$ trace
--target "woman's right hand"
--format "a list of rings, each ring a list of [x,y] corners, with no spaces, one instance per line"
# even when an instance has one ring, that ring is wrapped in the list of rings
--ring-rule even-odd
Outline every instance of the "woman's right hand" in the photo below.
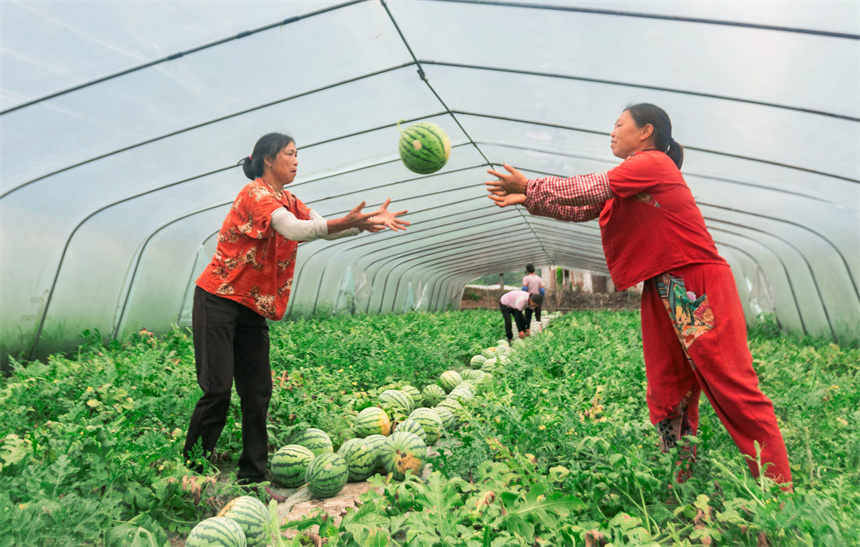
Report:
[[[366,206],[366,202],[364,201],[354,208],[344,217],[350,227],[355,227],[372,233],[382,231],[387,227],[393,231],[404,230],[411,224],[409,222],[396,218],[408,212],[404,211],[393,212],[386,210],[391,201],[389,197],[377,210],[370,213],[363,213],[362,209]]]
[[[382,228],[388,228],[393,231],[401,230],[406,231],[406,227],[411,223],[397,218],[398,216],[408,213],[406,210],[396,212],[388,211],[388,207],[392,199],[388,198],[378,209],[371,214],[370,220],[373,224]]]
[[[359,229],[371,232],[377,232],[383,230],[384,226],[379,225],[370,220],[374,213],[363,213],[362,210],[366,205],[366,201],[363,201],[352,209],[343,219],[346,223],[347,227],[352,228],[359,228]]]

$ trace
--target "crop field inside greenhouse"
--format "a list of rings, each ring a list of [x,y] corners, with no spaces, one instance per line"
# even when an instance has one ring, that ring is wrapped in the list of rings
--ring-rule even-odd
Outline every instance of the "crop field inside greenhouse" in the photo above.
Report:
[[[860,547],[860,0],[732,0],[0,0],[0,547],[744,547]]]
[[[476,397],[462,400],[462,425],[444,431],[424,481],[408,474],[402,482],[382,474],[369,478],[373,487],[336,520],[314,513],[276,528],[282,545],[461,545],[465,546],[542,545],[856,545],[860,540],[860,409],[860,350],[786,335],[764,325],[750,332],[750,345],[763,392],[772,399],[789,454],[795,491],[788,495],[768,480],[756,480],[708,403],[702,400],[699,434],[688,440],[698,447],[691,478],[675,484],[677,449],[661,454],[658,436],[648,417],[638,312],[584,311],[560,315],[542,334],[528,338],[499,363]],[[145,331],[104,345],[96,332],[77,351],[40,362],[19,363],[0,389],[0,542],[4,545],[182,545],[191,528],[213,515],[231,498],[248,494],[231,476],[241,449],[240,411],[235,395],[215,459],[198,475],[184,466],[181,451],[188,419],[201,390],[196,385],[192,343],[187,332],[177,329],[160,338]],[[335,451],[351,436],[356,413],[376,403],[381,390],[408,384],[420,389],[437,382],[444,370],[469,370],[470,358],[495,345],[501,331],[499,313],[482,309],[448,313],[337,317],[273,324],[270,334],[274,389],[268,418],[270,455],[299,431],[314,427],[329,433]],[[271,496],[260,488],[250,494],[270,504]]]

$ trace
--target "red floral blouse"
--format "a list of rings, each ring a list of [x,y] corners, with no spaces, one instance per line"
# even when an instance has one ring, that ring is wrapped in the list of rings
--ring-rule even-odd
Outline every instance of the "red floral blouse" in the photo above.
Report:
[[[245,186],[236,197],[218,235],[218,244],[212,260],[196,281],[197,285],[212,294],[236,301],[268,319],[278,320],[284,316],[291,291],[298,242],[289,240],[271,227],[271,213],[280,207],[285,207],[300,220],[308,220],[310,209],[289,191],[276,192],[262,179],[258,178]]]

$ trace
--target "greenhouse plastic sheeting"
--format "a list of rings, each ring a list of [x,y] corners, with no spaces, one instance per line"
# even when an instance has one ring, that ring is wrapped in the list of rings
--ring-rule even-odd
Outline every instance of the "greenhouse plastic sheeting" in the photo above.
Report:
[[[300,244],[288,319],[315,313],[378,313],[457,308],[465,282],[488,273],[517,270],[527,262],[607,273],[597,223],[572,224],[530,215],[522,208],[497,209],[485,196],[486,170],[509,162],[531,177],[606,171],[619,163],[607,146],[612,125],[627,103],[654,102],[670,112],[676,138],[687,150],[683,171],[721,253],[731,264],[749,321],[761,313],[773,314],[785,329],[854,344],[860,339],[860,9],[858,2],[587,2],[393,1],[367,0],[348,2],[3,2],[0,98],[0,258],[2,293],[0,356],[32,358],[76,345],[83,329],[114,337],[144,327],[156,333],[190,323],[193,282],[211,257],[220,223],[245,179],[237,163],[266,131],[288,131],[301,149],[299,176],[290,190],[326,217],[343,215],[363,199],[372,207],[391,197],[396,209],[409,209],[410,230]],[[437,122],[452,138],[452,158],[440,172],[422,177],[407,170],[397,157],[398,120]]]

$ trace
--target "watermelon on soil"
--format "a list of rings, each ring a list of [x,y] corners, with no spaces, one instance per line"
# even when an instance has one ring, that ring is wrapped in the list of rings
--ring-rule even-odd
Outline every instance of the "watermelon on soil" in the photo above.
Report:
[[[252,496],[240,496],[227,503],[216,516],[221,517],[227,517],[238,523],[244,533],[248,547],[262,547],[268,545],[270,538],[266,529],[269,519],[268,509],[264,503]]]
[[[497,358],[492,358],[486,360],[481,367],[481,371],[488,373],[491,373],[495,371],[495,367],[497,362]]]
[[[304,484],[304,480],[307,467],[314,458],[314,454],[306,447],[299,445],[287,445],[277,450],[271,458],[270,466],[273,477],[275,481],[289,488],[296,488]]]
[[[483,377],[483,373],[479,370],[470,369],[466,369],[460,372],[463,383],[470,380],[478,380]]]
[[[357,437],[365,437],[376,434],[387,436],[391,433],[391,422],[389,417],[384,410],[375,406],[363,409],[356,417],[354,423],[353,429]]]
[[[385,474],[384,466],[382,466],[381,457],[382,449],[385,445],[387,441],[387,437],[380,435],[372,435],[365,438],[365,440],[372,449],[376,451],[376,459],[374,469],[374,473]]]
[[[436,384],[428,384],[423,390],[422,394],[424,405],[427,407],[431,407],[435,406],[440,402],[446,398],[446,392],[442,387]]]
[[[333,452],[333,444],[328,434],[320,429],[314,428],[310,428],[293,435],[290,439],[290,443],[307,447],[316,457],[325,452]]]
[[[348,465],[344,457],[340,454],[330,452],[326,452],[316,456],[307,469],[305,479],[312,494],[318,498],[330,498],[339,493],[347,483],[349,475]]]
[[[488,359],[490,359],[496,356],[496,347],[489,347],[491,348],[485,348],[480,354]]]
[[[458,424],[459,420],[455,415],[450,409],[445,407],[438,406],[432,409],[441,419],[445,430],[451,430],[456,428]]]
[[[454,389],[448,394],[448,399],[454,399],[461,403],[464,401],[474,398],[476,391],[474,387],[470,383],[463,382]]]
[[[480,355],[476,355],[471,358],[470,363],[470,367],[473,369],[480,369],[481,365],[487,360],[487,357]]]
[[[420,390],[413,386],[409,385],[402,385],[399,389],[404,392],[408,394],[413,400],[413,404],[417,404],[421,402],[422,398],[422,394]]]
[[[462,382],[462,378],[459,373],[453,370],[450,370],[443,372],[439,379],[439,385],[444,389],[446,393],[451,393],[449,392]]]
[[[383,448],[381,458],[387,472],[392,473],[395,480],[403,480],[408,472],[420,476],[427,453],[426,445],[417,434],[406,432],[396,432],[387,439],[386,444]]]
[[[337,452],[343,456],[347,463],[349,475],[348,476],[348,482],[358,482],[366,480],[373,472],[377,463],[380,443],[375,442],[369,438],[358,438],[350,439],[343,443]]]
[[[451,146],[449,138],[445,131],[436,124],[429,122],[419,122],[411,125],[401,132],[399,143],[399,150],[401,159],[405,166],[412,171],[419,174],[431,174],[443,168],[450,156]]]
[[[421,438],[426,443],[426,435],[421,424],[414,420],[410,419],[407,419],[397,424],[395,432],[410,432],[415,434]]]
[[[409,394],[401,390],[386,390],[379,394],[378,398],[380,406],[393,414],[400,413],[404,415],[408,415],[416,405]]]
[[[429,408],[418,408],[410,414],[409,419],[418,422],[423,428],[425,435],[425,443],[429,446],[435,443],[438,439],[444,426],[441,418],[436,411]]]
[[[244,533],[241,527],[237,522],[230,518],[216,516],[204,520],[198,523],[191,531],[187,537],[185,544],[186,547],[247,547],[247,541]]]

